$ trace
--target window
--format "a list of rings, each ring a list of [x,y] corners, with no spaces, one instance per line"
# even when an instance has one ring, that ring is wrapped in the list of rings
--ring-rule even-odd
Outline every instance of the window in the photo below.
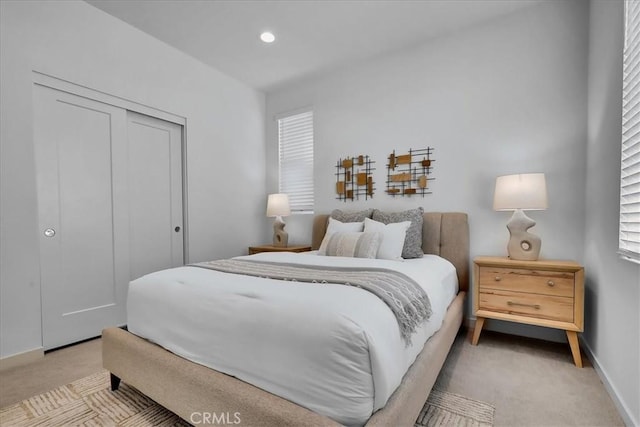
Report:
[[[290,208],[292,212],[303,213],[312,213],[314,204],[313,155],[314,138],[313,129],[313,111],[308,111],[285,116],[278,119],[279,163],[279,192],[289,195]]]
[[[619,237],[619,253],[624,257],[636,262],[640,262],[640,2],[634,1],[625,1],[625,30],[623,64],[623,94],[621,168],[620,222]]]

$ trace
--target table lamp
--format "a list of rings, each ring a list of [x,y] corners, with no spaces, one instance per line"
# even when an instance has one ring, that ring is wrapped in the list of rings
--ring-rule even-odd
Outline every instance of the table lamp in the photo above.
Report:
[[[500,176],[496,180],[493,208],[497,211],[515,211],[507,226],[511,236],[507,247],[509,258],[516,260],[538,260],[541,246],[541,238],[527,231],[537,223],[525,214],[523,210],[544,210],[548,207],[545,175],[542,173],[531,173]]]
[[[290,215],[290,209],[288,195],[286,194],[279,193],[277,194],[272,194],[268,195],[267,209],[266,213],[267,217],[275,217],[273,228],[274,228],[273,245],[277,247],[287,247],[288,241],[288,233],[284,231],[285,224],[282,217]]]

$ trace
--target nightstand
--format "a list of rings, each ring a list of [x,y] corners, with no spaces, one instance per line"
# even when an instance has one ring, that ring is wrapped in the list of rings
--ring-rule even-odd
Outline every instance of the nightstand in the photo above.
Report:
[[[249,256],[250,255],[263,252],[302,252],[311,251],[311,246],[296,246],[278,247],[271,245],[262,245],[260,246],[250,246],[248,249]]]
[[[570,346],[575,365],[582,368],[582,363],[578,341],[577,333],[583,331],[584,321],[584,268],[573,261],[540,260],[536,261],[519,261],[501,257],[476,257],[474,261],[474,312],[476,320],[472,341],[472,345],[477,345],[485,319],[490,318],[565,330]]]

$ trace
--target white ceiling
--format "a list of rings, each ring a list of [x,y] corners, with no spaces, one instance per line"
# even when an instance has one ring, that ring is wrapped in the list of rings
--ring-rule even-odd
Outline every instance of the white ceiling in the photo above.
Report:
[[[539,0],[320,0],[85,0],[91,4],[213,67],[255,88],[268,92],[294,81],[349,65],[355,62],[420,44],[427,40],[452,31],[503,15],[539,2]],[[259,41],[259,33],[270,29],[276,36],[276,41],[269,45]]]

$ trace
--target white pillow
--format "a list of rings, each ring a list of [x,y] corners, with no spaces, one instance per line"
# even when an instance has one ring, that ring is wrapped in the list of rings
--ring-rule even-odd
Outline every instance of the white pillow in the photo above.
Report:
[[[337,232],[362,232],[364,227],[364,222],[342,222],[329,217],[329,223],[324,237],[318,252],[319,255],[326,255],[326,248],[330,235]]]
[[[364,222],[364,232],[378,232],[382,234],[382,241],[376,258],[381,259],[400,260],[401,258],[403,248],[407,230],[411,224],[410,220],[396,223],[385,224],[366,218]]]
[[[342,222],[330,217],[329,222],[327,229],[326,234],[337,232],[362,232],[364,227],[364,222]]]

